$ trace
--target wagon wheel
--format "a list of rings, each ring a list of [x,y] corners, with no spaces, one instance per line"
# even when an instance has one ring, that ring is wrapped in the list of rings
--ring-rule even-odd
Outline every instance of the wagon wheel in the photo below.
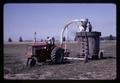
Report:
[[[31,67],[35,66],[36,62],[37,61],[33,58],[28,58],[26,65],[26,66],[30,66]]]
[[[64,56],[64,50],[61,48],[56,47],[52,50],[51,55],[51,59],[52,63],[57,64],[59,64],[63,62]]]
[[[100,52],[100,56],[99,54],[101,60],[102,58],[103,60],[103,52]]]

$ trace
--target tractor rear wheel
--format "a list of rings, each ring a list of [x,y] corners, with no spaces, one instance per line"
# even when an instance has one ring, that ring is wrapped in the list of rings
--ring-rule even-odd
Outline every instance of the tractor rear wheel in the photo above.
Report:
[[[64,50],[62,48],[56,47],[52,50],[51,55],[51,59],[52,63],[57,64],[59,64],[63,62],[64,56]]]

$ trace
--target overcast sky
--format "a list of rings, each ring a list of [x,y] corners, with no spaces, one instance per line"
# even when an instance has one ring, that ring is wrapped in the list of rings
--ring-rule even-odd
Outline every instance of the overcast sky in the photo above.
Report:
[[[93,30],[102,32],[102,36],[107,36],[111,34],[115,36],[116,36],[116,5],[114,4],[78,4],[80,3],[75,4],[71,3],[73,4],[52,4],[48,3],[50,4],[5,4],[4,7],[4,40],[8,40],[9,36],[10,37],[14,40],[12,41],[18,41],[20,35],[24,40],[33,39],[34,35],[32,34],[35,32],[37,32],[37,39],[46,38],[46,36],[54,36],[58,38],[59,38],[61,31],[65,24],[66,23],[71,20],[75,19],[88,18],[90,21],[93,27]],[[74,25],[69,26],[73,28],[69,29],[69,37],[72,37],[74,32],[78,30],[74,27],[77,27]]]

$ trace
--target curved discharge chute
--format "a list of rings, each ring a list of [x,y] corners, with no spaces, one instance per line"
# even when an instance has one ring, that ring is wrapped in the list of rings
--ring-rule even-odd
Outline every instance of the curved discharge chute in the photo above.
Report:
[[[80,22],[78,26],[80,32],[81,31],[86,31],[88,21],[87,17],[86,19],[79,19],[81,20],[77,19],[71,20],[72,21],[68,22],[62,30],[61,33],[60,42],[62,46],[63,43],[63,38],[65,30],[67,29],[70,24]]]
[[[74,19],[76,20],[72,20],[66,24],[64,28],[62,29],[61,33],[60,42],[62,46],[63,44],[63,38],[65,30],[67,29],[70,24],[80,22],[82,20]],[[79,29],[80,24],[78,27]]]

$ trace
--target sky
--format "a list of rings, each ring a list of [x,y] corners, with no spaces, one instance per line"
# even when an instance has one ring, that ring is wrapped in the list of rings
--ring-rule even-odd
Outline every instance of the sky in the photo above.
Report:
[[[4,37],[4,41],[7,41],[9,37],[11,37],[13,41],[18,41],[18,40],[20,36],[24,39],[22,40],[32,40],[34,37],[34,32],[38,33],[37,34],[37,40],[44,39],[48,36],[53,36],[58,39],[59,39],[61,32],[62,29],[64,28],[65,24],[74,19],[77,19],[88,18],[92,25],[93,29],[93,31],[97,31],[101,32],[102,36],[107,36],[111,34],[115,36],[116,36],[116,5],[114,4],[87,4],[73,3],[69,4],[61,3],[50,3],[42,4],[44,3],[39,3],[23,4],[25,3],[19,4],[15,4],[5,4],[4,7],[3,13],[4,17],[3,20],[4,24],[3,27]],[[75,24],[68,26],[71,27],[68,31],[68,36],[69,38],[73,38],[75,33],[78,29],[77,29]]]

